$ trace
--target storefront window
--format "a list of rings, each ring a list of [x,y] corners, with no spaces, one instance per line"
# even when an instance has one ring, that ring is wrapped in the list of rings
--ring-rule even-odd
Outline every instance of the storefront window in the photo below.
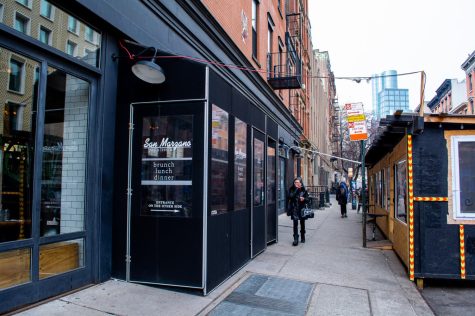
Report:
[[[395,217],[404,222],[407,222],[407,202],[406,193],[407,189],[406,174],[406,160],[400,160],[395,166],[395,196],[396,198]]]
[[[34,129],[34,114],[36,110],[37,91],[38,85],[35,79],[35,71],[39,64],[32,60],[0,47],[0,68],[8,70],[0,73],[0,81],[3,85],[0,95],[0,104],[1,108],[0,115],[0,190],[0,242],[13,241],[31,238],[31,230],[32,176],[34,147],[33,143]]]
[[[193,115],[177,115],[175,116],[143,116],[142,140],[141,202],[141,216],[169,217],[192,217],[192,188],[193,130]]]
[[[456,219],[475,219],[475,167],[473,163],[473,158],[475,155],[475,136],[451,136],[452,156],[452,186],[454,205],[454,214]]]
[[[46,278],[70,271],[84,266],[84,240],[81,239],[66,241],[43,245],[40,246],[39,251],[40,256],[39,261],[39,278],[42,279]]]
[[[41,41],[46,44],[69,54],[95,67],[99,67],[99,58],[101,46],[101,33],[90,25],[83,22],[81,24],[75,16],[57,8],[44,0],[31,0],[27,1],[11,0],[4,0],[0,6],[5,16],[14,18],[6,19],[0,19],[0,22],[21,32]],[[53,34],[52,30],[54,30],[54,41],[52,38]]]
[[[211,215],[217,215],[228,211],[228,188],[229,182],[228,159],[229,137],[229,114],[214,104],[212,107],[211,146],[211,169],[210,174],[211,181],[209,185],[210,191],[210,201]]]
[[[235,155],[234,172],[235,176],[234,187],[234,209],[237,210],[246,208],[246,198],[247,176],[247,124],[240,120],[236,118],[235,121]]]
[[[87,146],[87,134],[90,84],[85,81],[50,67],[48,71],[43,151],[41,195],[40,236],[47,236],[75,232],[84,230],[85,203],[85,193]]]
[[[253,177],[254,181],[253,196],[254,200],[253,205],[256,207],[264,205],[264,182],[265,178],[264,167],[264,155],[265,151],[264,142],[254,137],[254,165],[253,163],[254,172]]]

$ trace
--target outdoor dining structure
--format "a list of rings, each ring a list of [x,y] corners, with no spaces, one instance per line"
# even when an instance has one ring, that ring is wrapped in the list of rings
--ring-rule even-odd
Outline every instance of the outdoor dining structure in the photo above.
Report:
[[[380,129],[365,156],[368,173],[369,214],[377,214],[376,223],[406,267],[411,280],[416,280],[418,287],[423,287],[423,280],[427,278],[440,279],[475,279],[475,166],[473,158],[475,154],[475,116],[438,114],[423,115],[402,113],[388,116],[380,121]]]

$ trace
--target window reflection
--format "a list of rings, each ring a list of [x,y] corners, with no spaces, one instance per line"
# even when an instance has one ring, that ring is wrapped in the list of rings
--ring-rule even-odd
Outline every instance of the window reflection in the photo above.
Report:
[[[253,175],[254,183],[254,195],[253,193],[254,201],[254,206],[259,206],[263,205],[264,201],[264,142],[260,140],[255,138],[254,141],[254,177]]]
[[[267,163],[268,161],[267,170],[267,204],[271,204],[276,202],[276,151],[275,147],[271,147],[268,147],[267,154]],[[269,144],[271,144],[275,146],[275,142],[272,142],[269,139]]]
[[[99,59],[101,35],[96,29],[84,22],[80,23],[76,17],[57,8],[45,0],[15,0],[4,0],[0,5],[0,14],[3,10],[3,20],[0,16],[0,22],[36,39],[44,43],[80,59],[87,63],[99,68]]]
[[[0,242],[13,241],[31,237],[31,210],[33,155],[34,150],[33,141],[34,132],[33,128],[34,120],[33,114],[36,110],[37,88],[37,79],[35,73],[39,63],[0,47],[0,75],[0,104],[1,108],[0,115],[0,217]]]
[[[246,208],[246,198],[247,176],[247,124],[240,120],[236,118],[235,123],[235,157],[234,172],[235,176],[234,189],[234,196],[235,200],[234,205],[234,209],[237,210]]]
[[[407,206],[406,191],[407,187],[406,176],[406,160],[400,160],[395,166],[395,184],[396,190],[395,188],[396,202],[396,215],[399,220],[406,222],[407,220],[406,216],[407,212]]]
[[[85,189],[88,110],[89,100],[89,83],[57,69],[49,68],[48,72],[43,152],[41,196],[40,232],[41,236],[46,236],[80,231],[84,230],[85,200]]]
[[[211,182],[209,186],[211,195],[210,199],[211,215],[217,215],[228,211],[228,191],[227,193],[229,175],[228,168],[228,157],[229,135],[229,114],[214,104],[212,107],[212,133],[211,138],[212,142],[211,147]]]

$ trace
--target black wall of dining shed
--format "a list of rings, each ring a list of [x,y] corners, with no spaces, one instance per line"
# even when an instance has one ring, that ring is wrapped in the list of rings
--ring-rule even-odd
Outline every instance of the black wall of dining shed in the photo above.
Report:
[[[211,216],[208,210],[207,243],[207,289],[212,290],[251,259],[251,203],[248,193],[245,209],[234,209],[234,172],[234,123],[233,116],[248,124],[247,151],[247,192],[251,191],[252,176],[251,171],[251,147],[252,143],[251,134],[251,127],[266,132],[266,115],[243,95],[214,72],[210,70],[209,81],[209,97],[210,111],[213,104],[228,112],[230,117],[229,165],[229,178],[227,191],[228,195],[228,212],[215,216]],[[265,221],[260,222],[254,222],[258,230],[265,231]],[[271,136],[277,138],[277,129],[273,123],[271,131],[276,134]],[[209,176],[209,186],[213,185]]]
[[[415,277],[447,278],[460,278],[460,248],[459,225],[448,223],[449,206],[448,202],[434,202],[414,201],[415,261]],[[448,191],[449,171],[451,167],[448,163],[449,153],[447,147],[447,142],[444,136],[444,131],[451,130],[460,130],[460,126],[456,124],[435,124],[425,123],[423,135],[413,135],[413,169],[414,197],[448,197],[453,193]],[[466,279],[475,279],[475,225],[465,225],[465,245]],[[475,126],[466,124],[464,130],[474,130]]]

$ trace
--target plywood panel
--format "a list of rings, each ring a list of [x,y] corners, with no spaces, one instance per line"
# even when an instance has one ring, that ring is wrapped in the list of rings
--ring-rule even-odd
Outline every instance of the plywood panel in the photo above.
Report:
[[[39,267],[40,271],[39,275],[40,279],[72,270],[79,267],[79,247],[77,242],[62,242],[41,246],[40,249],[40,254]]]
[[[371,168],[368,171],[368,178],[383,169],[390,169],[389,195],[390,193],[389,212],[386,210],[378,206],[374,206],[374,211],[379,214],[386,214],[389,216],[378,218],[377,223],[378,226],[381,230],[393,244],[393,248],[406,266],[409,266],[408,228],[407,224],[400,221],[394,218],[394,164],[407,157],[407,137],[405,137],[394,147],[393,151],[388,154]],[[372,202],[374,205],[374,199],[370,196]],[[406,196],[408,196],[408,192],[406,192]]]
[[[26,249],[21,249],[0,253],[0,289],[9,287],[29,282],[30,280],[30,269],[31,265],[30,252],[30,248]]]
[[[409,260],[408,237],[408,225],[396,219],[391,219],[393,222],[393,235],[391,240],[393,244],[393,248],[398,255],[406,266],[407,268],[409,265]]]

